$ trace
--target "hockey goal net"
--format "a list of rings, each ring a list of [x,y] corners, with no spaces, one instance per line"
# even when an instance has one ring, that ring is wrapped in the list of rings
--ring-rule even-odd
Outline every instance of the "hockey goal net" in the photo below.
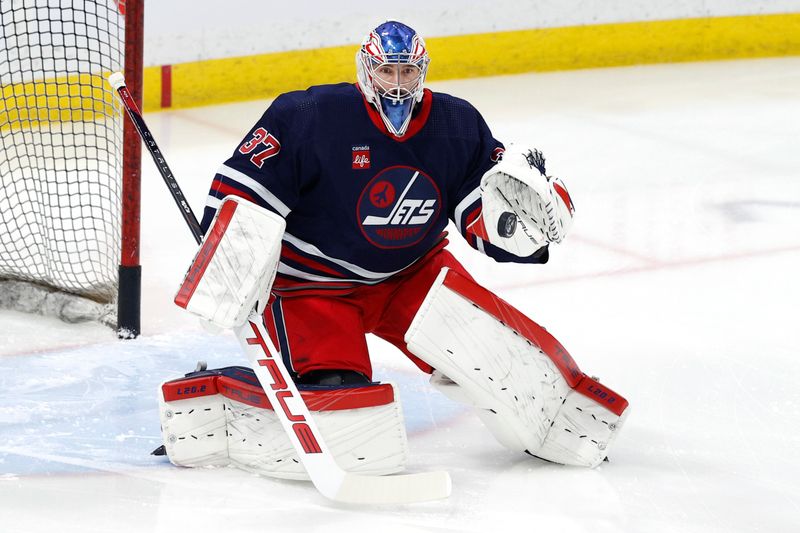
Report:
[[[57,315],[66,320],[95,319],[138,335],[138,294],[133,296],[135,309],[116,308],[129,304],[119,283],[127,265],[138,272],[138,141],[125,139],[123,114],[104,78],[111,72],[125,70],[128,79],[141,80],[141,0],[4,0],[0,6],[0,228],[0,306]],[[119,266],[123,254],[128,264]],[[132,180],[123,191],[123,180]]]

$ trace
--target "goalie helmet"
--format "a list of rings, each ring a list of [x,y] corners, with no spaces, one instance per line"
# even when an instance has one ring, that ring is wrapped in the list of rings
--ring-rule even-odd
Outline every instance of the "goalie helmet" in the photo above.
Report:
[[[358,84],[366,98],[377,110],[389,131],[399,137],[403,136],[410,122],[415,105],[422,100],[424,82],[430,60],[423,40],[415,30],[397,21],[387,21],[377,27],[367,35],[356,55],[356,60]]]

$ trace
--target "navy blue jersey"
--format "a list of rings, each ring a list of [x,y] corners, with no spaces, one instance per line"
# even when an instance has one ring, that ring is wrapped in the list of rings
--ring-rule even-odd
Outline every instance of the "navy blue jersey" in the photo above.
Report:
[[[518,258],[466,232],[466,226],[480,214],[480,177],[497,161],[503,145],[493,137],[481,115],[467,102],[449,95],[426,90],[404,137],[389,135],[376,111],[365,101],[355,84],[324,85],[281,95],[270,106],[214,177],[202,223],[204,231],[209,227],[221,199],[230,194],[246,198],[285,217],[287,223],[275,291],[285,293],[310,290],[347,290],[360,285],[377,283],[404,270],[444,245],[444,230],[450,218],[472,246],[500,261],[541,262],[548,260],[546,247],[529,258]]]

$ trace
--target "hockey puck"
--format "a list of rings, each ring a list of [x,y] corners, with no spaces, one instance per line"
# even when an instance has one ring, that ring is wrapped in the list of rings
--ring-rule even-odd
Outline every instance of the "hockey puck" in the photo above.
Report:
[[[508,238],[514,235],[517,225],[517,219],[515,214],[511,212],[504,212],[499,216],[497,230],[499,237]]]

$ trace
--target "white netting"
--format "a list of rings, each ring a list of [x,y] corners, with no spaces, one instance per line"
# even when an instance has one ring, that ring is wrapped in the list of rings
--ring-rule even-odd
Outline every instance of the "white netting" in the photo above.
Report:
[[[103,78],[110,72],[123,69],[124,43],[124,21],[114,0],[2,0],[0,7],[0,241],[0,279],[26,280],[107,303],[115,300],[120,249],[122,152],[122,114]]]

